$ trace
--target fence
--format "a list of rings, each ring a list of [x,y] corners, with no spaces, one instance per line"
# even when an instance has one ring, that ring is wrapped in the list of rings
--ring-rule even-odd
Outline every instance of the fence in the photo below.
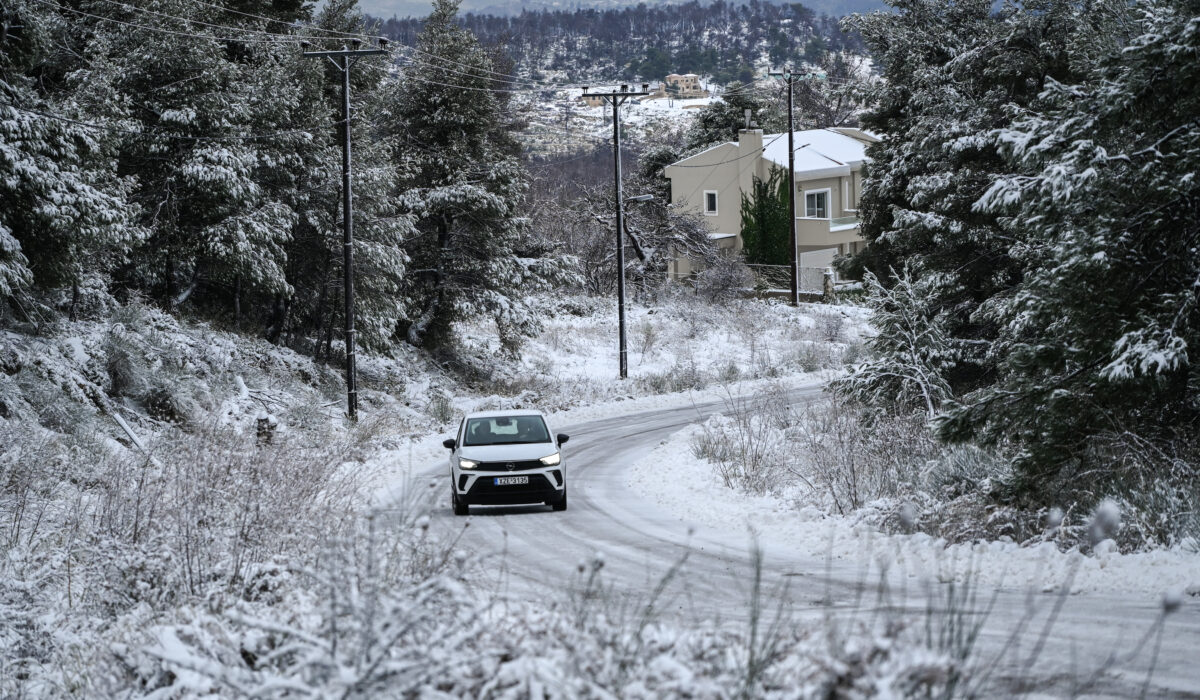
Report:
[[[791,267],[784,265],[771,265],[747,264],[754,278],[754,289],[762,291],[791,291]],[[819,294],[824,292],[824,276],[827,268],[799,267],[799,291]]]

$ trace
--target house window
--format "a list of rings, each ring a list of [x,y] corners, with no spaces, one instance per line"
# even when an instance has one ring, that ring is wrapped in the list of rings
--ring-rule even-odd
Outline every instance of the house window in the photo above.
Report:
[[[826,219],[830,217],[829,210],[830,189],[811,191],[805,192],[805,217]]]
[[[704,211],[705,215],[716,215],[718,212],[718,191],[704,191]]]

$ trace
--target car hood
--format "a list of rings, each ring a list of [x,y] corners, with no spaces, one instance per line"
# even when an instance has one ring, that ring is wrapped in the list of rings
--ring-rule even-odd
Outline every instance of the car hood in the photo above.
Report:
[[[460,450],[460,456],[466,459],[491,462],[498,461],[519,461],[539,459],[555,453],[558,449],[552,442],[509,445],[465,446]]]

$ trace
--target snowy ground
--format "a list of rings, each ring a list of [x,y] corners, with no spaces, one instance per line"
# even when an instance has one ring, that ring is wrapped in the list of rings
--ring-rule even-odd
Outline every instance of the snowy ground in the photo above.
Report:
[[[853,520],[797,509],[787,496],[751,498],[725,488],[686,443],[693,427],[737,394],[791,393],[803,401],[818,396],[820,384],[858,356],[868,331],[862,308],[747,302],[713,307],[685,298],[630,306],[630,379],[616,379],[615,310],[608,301],[548,297],[546,329],[513,361],[499,354],[487,323],[463,325],[460,375],[417,353],[361,359],[363,420],[354,428],[341,423],[338,372],[287,350],[206,327],[188,326],[147,308],[127,307],[113,323],[64,324],[62,337],[3,336],[3,361],[16,372],[0,378],[8,438],[0,469],[15,490],[0,492],[6,537],[0,584],[0,692],[33,697],[126,695],[132,687],[155,697],[259,696],[300,688],[330,695],[427,695],[433,697],[727,696],[747,687],[751,696],[788,698],[862,686],[896,692],[944,684],[962,664],[918,627],[860,620],[830,626],[822,610],[853,605],[853,586],[813,606],[815,578],[793,588],[802,596],[783,627],[766,636],[779,651],[761,673],[750,671],[764,637],[753,631],[746,526],[753,526],[765,548],[771,586],[813,569],[831,552],[849,576],[877,551],[918,569],[974,556],[984,582],[1037,587],[1079,561],[1074,593],[1151,592],[1193,583],[1196,569],[1181,552],[1084,556],[1004,545],[944,549],[928,538],[884,536]],[[520,507],[455,519],[445,499],[443,439],[462,411],[521,405],[548,409],[555,427],[571,432],[572,506],[565,514]],[[1178,636],[1195,630],[1192,597],[1184,596],[1185,625],[1170,628],[1156,685],[1194,691]],[[682,552],[691,552],[683,591],[653,592]],[[1122,606],[1117,620],[1135,629],[1156,610]],[[253,431],[265,415],[277,423],[274,448],[255,440]],[[1067,606],[1070,629],[1087,636],[1096,624]],[[147,459],[112,416],[121,414],[151,454]]]
[[[1077,551],[1061,552],[1052,542],[1026,548],[1010,542],[947,545],[924,534],[889,535],[855,517],[844,517],[796,504],[804,499],[799,493],[749,495],[724,486],[713,465],[693,455],[692,440],[704,427],[692,426],[678,432],[635,465],[628,475],[627,486],[688,525],[724,531],[754,531],[767,549],[788,550],[816,558],[828,556],[840,561],[882,560],[892,562],[892,571],[915,579],[935,578],[942,582],[972,580],[989,588],[1002,587],[1049,593],[1069,582],[1070,593],[1131,592],[1154,594],[1176,591],[1200,595],[1200,554],[1179,548],[1121,555],[1111,547],[1099,547],[1100,552],[1086,557]]]

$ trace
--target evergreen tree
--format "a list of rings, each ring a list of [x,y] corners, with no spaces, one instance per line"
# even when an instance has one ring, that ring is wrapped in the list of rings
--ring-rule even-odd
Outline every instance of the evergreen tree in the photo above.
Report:
[[[210,7],[179,0],[158,3],[151,12],[114,4],[92,9],[99,19],[83,18],[93,35],[86,48],[88,71],[76,76],[79,98],[129,133],[119,139],[116,157],[118,173],[137,182],[131,194],[150,236],[123,273],[124,284],[149,291],[170,308],[189,300],[196,291],[219,286],[230,290],[237,279],[243,288],[287,294],[284,247],[297,216],[287,199],[292,187],[287,169],[288,144],[312,138],[302,133],[263,137],[254,135],[299,127],[292,121],[296,92],[282,71],[273,70],[294,47],[275,42],[257,29],[218,29],[211,25],[238,23]]]
[[[767,181],[754,176],[751,195],[742,194],[741,209],[741,233],[746,263],[770,265],[791,265],[789,221],[791,217],[788,199],[788,179],[780,168],[772,168]]]
[[[447,348],[455,320],[486,315],[495,319],[505,349],[514,351],[521,336],[536,329],[537,318],[524,296],[548,280],[545,260],[522,256],[522,247],[530,241],[516,212],[525,185],[493,79],[494,63],[472,34],[458,25],[456,0],[437,0],[417,43],[417,54],[398,83],[388,117],[386,133],[395,140],[396,156],[405,173],[402,205],[415,217],[417,231],[406,247],[413,265],[404,287],[412,312],[400,330],[409,343],[432,348]]]
[[[1193,489],[1200,474],[1191,450],[1200,424],[1200,370],[1192,357],[1200,342],[1200,127],[1200,93],[1178,87],[1200,83],[1200,6],[1193,0],[1151,0],[1137,5],[1137,36],[1107,58],[1095,73],[1072,85],[1048,80],[1042,106],[988,137],[1022,174],[1000,178],[979,200],[977,210],[1007,217],[1005,232],[1021,231],[1026,241],[1016,254],[1025,270],[1025,281],[1013,294],[997,299],[989,313],[1001,330],[995,353],[1000,359],[1000,381],[962,399],[941,428],[949,439],[1010,440],[1021,446],[1019,462],[1026,490],[1087,489],[1096,495],[1146,479],[1169,480],[1172,486]],[[1182,473],[1172,466],[1191,463]]]
[[[0,42],[0,299],[7,300],[24,291],[45,291],[78,284],[84,276],[101,274],[138,241],[139,231],[129,225],[122,195],[124,184],[107,168],[99,131],[70,121],[62,84],[64,74],[72,67],[63,48],[72,42],[64,19],[36,5],[16,2],[7,6],[0,16],[6,27]]]
[[[884,138],[870,147],[860,212],[863,237],[871,244],[850,264],[850,273],[872,272],[885,286],[894,282],[892,270],[908,269],[921,280],[923,318],[945,317],[936,322],[955,346],[957,361],[938,364],[944,380],[956,395],[993,381],[998,357],[988,351],[998,334],[997,322],[985,310],[993,300],[1012,293],[1021,282],[1025,268],[1012,254],[1023,245],[1024,232],[1004,226],[1000,215],[973,207],[995,179],[1014,172],[994,143],[982,135],[1008,124],[1012,112],[1032,105],[1050,80],[1067,80],[1079,70],[1071,61],[1072,45],[1100,20],[1066,0],[1046,0],[994,13],[991,0],[971,0],[949,4],[935,0],[897,0],[897,12],[850,17],[849,26],[860,30],[885,78],[875,92],[875,105],[862,116],[863,125]]]

